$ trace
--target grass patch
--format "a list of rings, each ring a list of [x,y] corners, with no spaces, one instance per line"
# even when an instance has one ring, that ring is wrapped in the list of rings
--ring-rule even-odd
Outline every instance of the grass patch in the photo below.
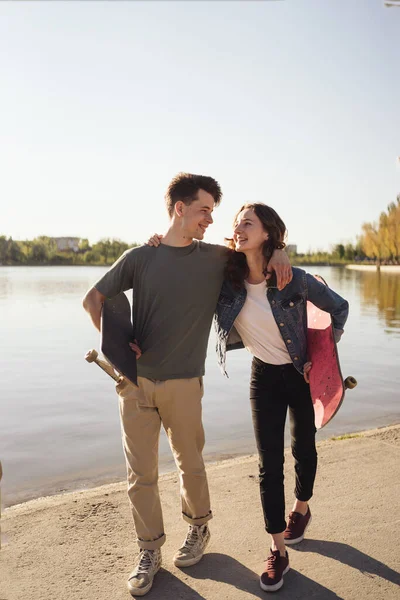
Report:
[[[354,438],[364,437],[360,434],[355,433],[353,434],[346,434],[336,437],[329,438],[333,441],[339,441]]]

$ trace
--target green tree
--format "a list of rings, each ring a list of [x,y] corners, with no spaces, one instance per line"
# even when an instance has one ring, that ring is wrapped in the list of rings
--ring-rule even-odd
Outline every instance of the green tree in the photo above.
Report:
[[[102,258],[99,252],[97,252],[93,250],[90,250],[84,254],[84,262],[87,264],[99,264],[102,262]]]
[[[86,252],[90,250],[89,241],[87,238],[82,238],[84,239],[80,239],[79,246],[79,251],[82,252]]]
[[[49,257],[48,254],[48,250],[47,246],[45,242],[39,239],[35,239],[32,243],[30,249],[30,260],[35,263],[42,263],[42,264],[47,262]]]
[[[335,257],[336,257],[340,259],[343,259],[345,254],[345,248],[343,244],[337,244],[334,248],[332,253],[334,258]]]
[[[103,238],[100,241],[93,245],[93,251],[100,255],[102,260],[105,264],[107,264],[110,253],[111,247],[111,243],[110,239]]]
[[[110,257],[112,261],[113,262],[118,259],[129,246],[124,242],[118,239],[113,239],[111,242],[110,253]]]
[[[355,256],[355,249],[351,243],[348,244],[347,243],[344,249],[344,259],[350,261],[354,260]]]
[[[0,235],[0,264],[6,264],[7,257],[8,241],[6,237],[7,236],[2,235],[1,237]]]
[[[9,236],[8,240],[6,236],[0,236],[0,264],[6,265],[18,263],[25,263],[25,258],[21,246],[19,242],[15,241]]]

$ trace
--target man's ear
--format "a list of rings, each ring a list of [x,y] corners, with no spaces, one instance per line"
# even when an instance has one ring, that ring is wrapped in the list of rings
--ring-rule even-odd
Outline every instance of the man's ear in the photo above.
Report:
[[[184,204],[182,201],[177,201],[174,206],[174,210],[175,214],[179,217],[181,217],[183,216]]]

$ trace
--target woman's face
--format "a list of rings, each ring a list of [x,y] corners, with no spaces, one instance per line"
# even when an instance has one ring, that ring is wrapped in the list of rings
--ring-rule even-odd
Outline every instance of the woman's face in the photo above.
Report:
[[[242,211],[237,217],[234,229],[233,238],[236,251],[245,253],[248,251],[261,250],[263,243],[269,238],[268,234],[264,229],[262,223],[255,213],[253,209],[247,208]]]

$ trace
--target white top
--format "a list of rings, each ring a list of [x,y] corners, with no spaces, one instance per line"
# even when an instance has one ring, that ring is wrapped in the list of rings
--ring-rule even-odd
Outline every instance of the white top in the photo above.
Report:
[[[259,284],[250,284],[245,281],[245,285],[247,292],[246,300],[242,309],[235,321],[234,325],[242,339],[245,347],[251,354],[266,363],[277,365],[290,363],[291,359],[274,318],[269,302],[266,295],[266,281]]]

